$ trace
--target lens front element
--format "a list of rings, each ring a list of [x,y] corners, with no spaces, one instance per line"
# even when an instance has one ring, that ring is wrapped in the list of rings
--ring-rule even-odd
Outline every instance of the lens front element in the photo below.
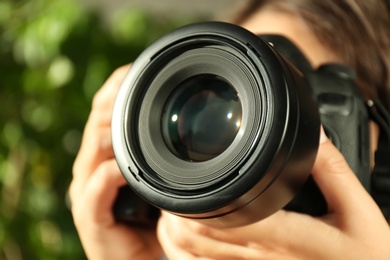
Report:
[[[214,158],[226,150],[233,141],[237,134],[241,124],[242,111],[240,102],[236,91],[228,82],[221,77],[209,74],[205,74],[192,77],[179,84],[168,99],[163,113],[162,124],[163,137],[171,152],[180,158],[189,161],[197,162],[206,161]]]

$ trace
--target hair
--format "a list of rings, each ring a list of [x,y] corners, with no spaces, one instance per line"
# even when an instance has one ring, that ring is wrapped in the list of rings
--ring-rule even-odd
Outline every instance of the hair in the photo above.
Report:
[[[389,5],[390,1],[384,0],[327,0],[323,1],[313,0],[248,0],[229,20],[233,23],[240,24],[256,13],[261,8],[267,5],[282,11],[292,12],[301,16],[315,36],[329,48],[333,50],[345,63],[355,69],[361,89],[367,99],[379,99],[386,107],[390,112],[390,9]]]

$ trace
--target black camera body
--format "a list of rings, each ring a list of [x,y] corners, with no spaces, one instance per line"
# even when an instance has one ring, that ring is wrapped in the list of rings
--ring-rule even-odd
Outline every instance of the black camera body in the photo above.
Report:
[[[364,186],[369,190],[370,185],[368,116],[366,107],[355,81],[354,71],[344,66],[330,63],[314,71],[301,52],[290,42],[281,36],[271,35],[257,36],[239,26],[217,22],[208,22],[185,26],[161,38],[144,51],[133,64],[120,89],[113,112],[112,127],[113,147],[118,164],[132,191],[127,187],[122,188],[113,211],[118,220],[140,222],[146,224],[154,223],[160,208],[177,215],[202,221],[213,226],[231,227],[248,224],[267,217],[282,208],[317,215],[326,213],[327,207],[321,193],[309,175],[317,154],[321,123],[330,138],[340,150]]]

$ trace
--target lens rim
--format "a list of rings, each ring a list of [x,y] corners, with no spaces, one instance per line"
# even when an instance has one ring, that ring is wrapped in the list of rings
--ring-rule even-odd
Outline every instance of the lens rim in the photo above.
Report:
[[[262,80],[256,75],[252,73],[255,68],[244,55],[231,46],[221,45],[209,39],[202,45],[198,43],[198,48],[186,49],[188,43],[174,47],[175,53],[170,54],[172,59],[162,64],[161,69],[153,77],[144,96],[139,110],[138,131],[140,148],[147,164],[153,170],[153,174],[147,174],[161,185],[174,190],[182,189],[191,190],[203,189],[225,179],[231,178],[230,174],[235,174],[234,169],[237,165],[248,153],[253,144],[257,143],[256,139],[264,124],[265,119],[263,111],[267,103],[266,96],[262,91],[264,91]],[[240,129],[230,146],[222,153],[216,157],[207,161],[194,163],[180,159],[169,150],[162,135],[161,120],[164,106],[168,98],[178,85],[188,78],[204,74],[211,74],[222,78],[235,89],[240,97],[242,112],[242,120]]]

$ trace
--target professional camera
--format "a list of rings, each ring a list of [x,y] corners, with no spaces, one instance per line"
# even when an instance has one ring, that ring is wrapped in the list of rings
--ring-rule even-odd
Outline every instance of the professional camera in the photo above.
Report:
[[[370,189],[368,114],[366,106],[356,85],[354,71],[343,65],[329,64],[314,70],[300,51],[285,38],[275,35],[255,35],[239,26],[218,22],[207,22],[185,26],[170,33],[158,40],[143,52],[133,64],[121,87],[114,107],[112,123],[112,137],[115,156],[122,172],[132,190],[126,187],[120,193],[114,211],[118,219],[151,223],[156,216],[156,207],[180,216],[199,220],[213,226],[231,227],[248,224],[264,218],[283,208],[313,215],[322,215],[328,210],[325,201],[310,175],[317,153],[321,123],[332,141],[344,155],[347,161],[366,189]]]

